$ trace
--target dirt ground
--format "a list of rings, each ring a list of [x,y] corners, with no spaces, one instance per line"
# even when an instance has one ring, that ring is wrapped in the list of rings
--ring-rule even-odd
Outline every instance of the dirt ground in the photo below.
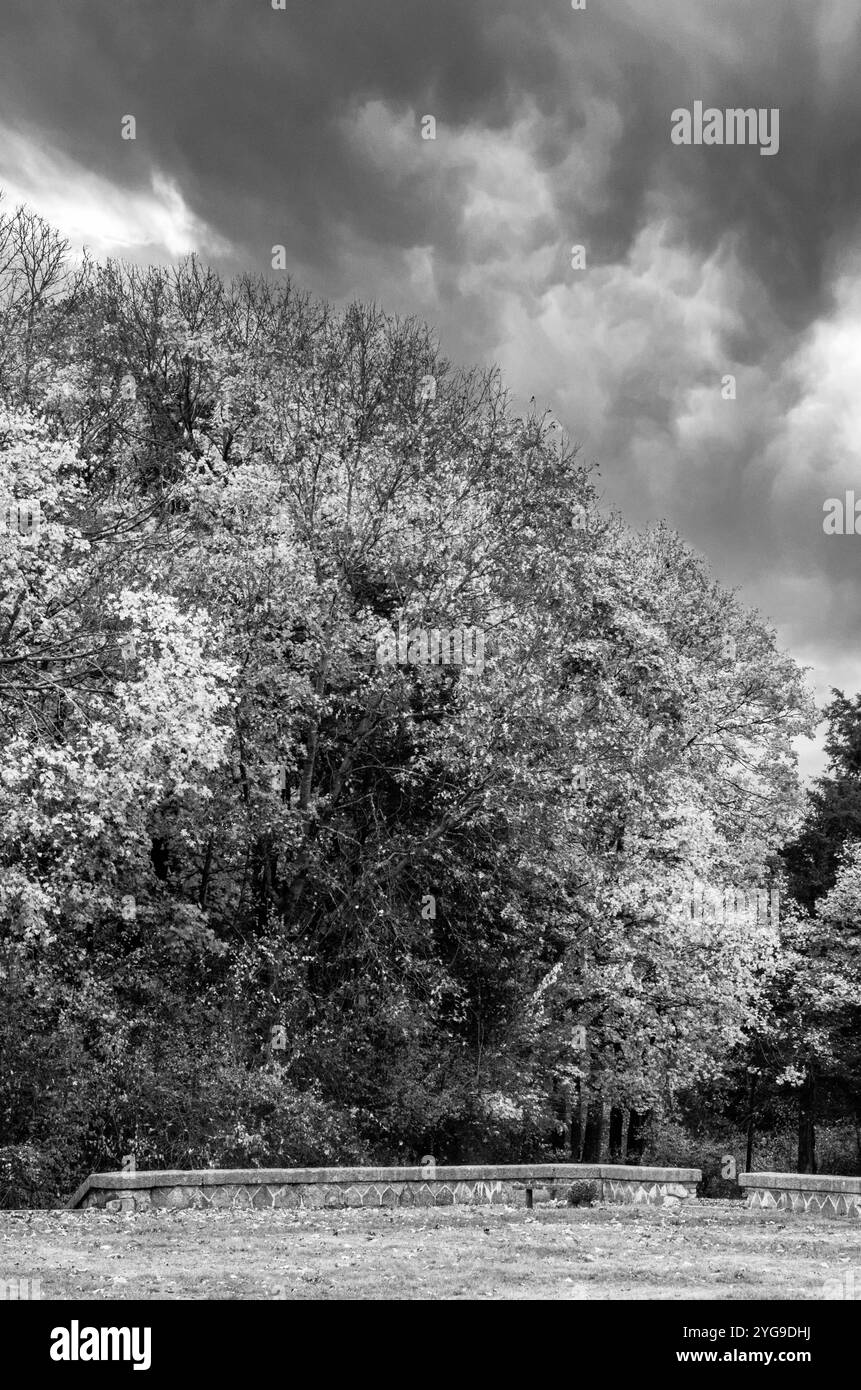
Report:
[[[486,1207],[393,1210],[165,1211],[137,1214],[50,1211],[0,1212],[0,1278],[40,1278],[42,1299],[655,1299],[823,1299],[825,1281],[843,1281],[861,1297],[861,1222],[835,1218],[796,1218],[788,1213],[751,1214],[738,1202],[700,1201],[675,1209],[609,1206],[588,1208],[540,1207],[531,1211]]]

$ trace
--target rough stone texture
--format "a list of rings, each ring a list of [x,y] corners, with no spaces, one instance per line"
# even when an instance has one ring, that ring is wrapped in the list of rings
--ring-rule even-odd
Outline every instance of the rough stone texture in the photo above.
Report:
[[[127,1191],[117,1191],[111,1194],[107,1193],[99,1194],[92,1191],[88,1196],[85,1206],[102,1206],[106,1209],[114,1212],[142,1210],[153,1207],[152,1195],[148,1192],[139,1190],[135,1192]],[[103,1200],[99,1200],[100,1195]]]
[[[766,1210],[783,1209],[803,1215],[844,1216],[861,1218],[861,1178],[838,1175],[787,1174],[780,1173],[748,1173],[739,1175],[739,1184],[747,1190],[747,1204],[750,1209]]]
[[[683,1200],[690,1200],[696,1197],[697,1182],[688,1182],[660,1181],[651,1183],[605,1178],[602,1184],[602,1198],[606,1201],[626,1203],[647,1203],[655,1205],[674,1205]]]
[[[151,1192],[124,1193],[95,1187],[84,1197],[83,1206],[103,1206],[110,1210],[133,1210],[145,1207],[266,1208],[303,1206],[307,1208],[342,1207],[448,1206],[454,1204],[501,1204],[525,1206],[527,1184],[498,1182],[451,1183],[436,1181],[389,1184],[322,1183],[285,1184],[279,1187],[227,1184],[207,1190],[186,1186],[154,1187]],[[673,1202],[696,1195],[696,1185],[666,1184],[645,1185],[630,1182],[595,1183],[595,1196],[614,1202]],[[566,1200],[571,1184],[532,1187],[534,1202]]]
[[[68,1207],[108,1207],[113,1210],[134,1210],[150,1206],[165,1208],[196,1207],[222,1209],[292,1207],[322,1208],[343,1207],[449,1206],[456,1203],[525,1206],[530,1193],[535,1201],[566,1200],[572,1190],[592,1185],[596,1197],[611,1202],[673,1204],[695,1197],[699,1170],[634,1168],[615,1165],[488,1165],[423,1168],[162,1171],[91,1175],[69,1202]]]

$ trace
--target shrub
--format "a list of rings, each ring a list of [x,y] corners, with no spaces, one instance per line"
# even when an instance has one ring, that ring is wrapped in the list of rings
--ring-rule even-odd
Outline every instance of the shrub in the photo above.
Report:
[[[570,1185],[567,1192],[567,1206],[584,1206],[600,1199],[600,1186],[597,1182],[589,1181],[579,1181]]]

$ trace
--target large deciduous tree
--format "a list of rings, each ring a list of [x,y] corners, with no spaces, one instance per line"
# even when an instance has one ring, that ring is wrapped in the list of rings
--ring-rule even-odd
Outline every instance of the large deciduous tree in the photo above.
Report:
[[[241,1160],[432,1151],[452,1157],[538,1151],[563,1114],[613,1104],[616,1147],[622,1108],[641,1118],[679,1088],[712,1073],[759,1014],[777,945],[764,924],[693,931],[688,904],[690,882],[759,884],[798,813],[791,739],[811,722],[801,675],[761,620],[709,578],[702,563],[665,527],[639,535],[597,508],[590,472],[551,419],[515,412],[496,372],[459,372],[444,361],[426,328],[357,305],[337,313],[284,286],[242,277],[228,284],[193,259],[172,270],[85,266],[57,303],[39,299],[40,349],[9,375],[0,461],[6,486],[42,497],[45,522],[38,547],[5,537],[1,707],[13,753],[3,777],[4,989],[27,1008],[30,1036],[3,1034],[18,1079],[4,1091],[4,1128],[15,1142],[45,1134],[47,1121],[67,1111],[69,1069],[49,1040],[60,1025],[87,1094],[74,1108],[78,1162],[134,1141],[153,1157]],[[469,629],[482,661],[427,662],[428,632]],[[407,661],[379,659],[393,629],[408,637]],[[19,1091],[35,1049],[40,1094]]]

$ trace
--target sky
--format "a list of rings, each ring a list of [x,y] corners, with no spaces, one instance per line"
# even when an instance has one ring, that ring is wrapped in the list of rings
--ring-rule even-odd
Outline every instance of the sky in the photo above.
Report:
[[[292,278],[335,303],[366,299],[433,324],[445,356],[457,363],[498,363],[518,405],[545,404],[599,470],[601,497],[636,527],[665,518],[709,561],[715,575],[774,623],[780,643],[806,668],[820,704],[833,688],[861,691],[858,595],[860,536],[824,533],[824,503],[861,486],[857,456],[861,433],[861,6],[857,0],[574,0],[438,0],[273,0],[144,0],[4,0],[0,49],[0,183],[10,204],[24,200],[92,254],[166,263],[193,250],[223,270],[272,271],[272,247],[283,244]],[[704,108],[778,111],[779,144],[768,156],[755,144],[676,144],[673,111]],[[820,741],[798,741],[801,772],[812,776],[824,765]],[[125,117],[132,115],[135,139],[122,139]]]

